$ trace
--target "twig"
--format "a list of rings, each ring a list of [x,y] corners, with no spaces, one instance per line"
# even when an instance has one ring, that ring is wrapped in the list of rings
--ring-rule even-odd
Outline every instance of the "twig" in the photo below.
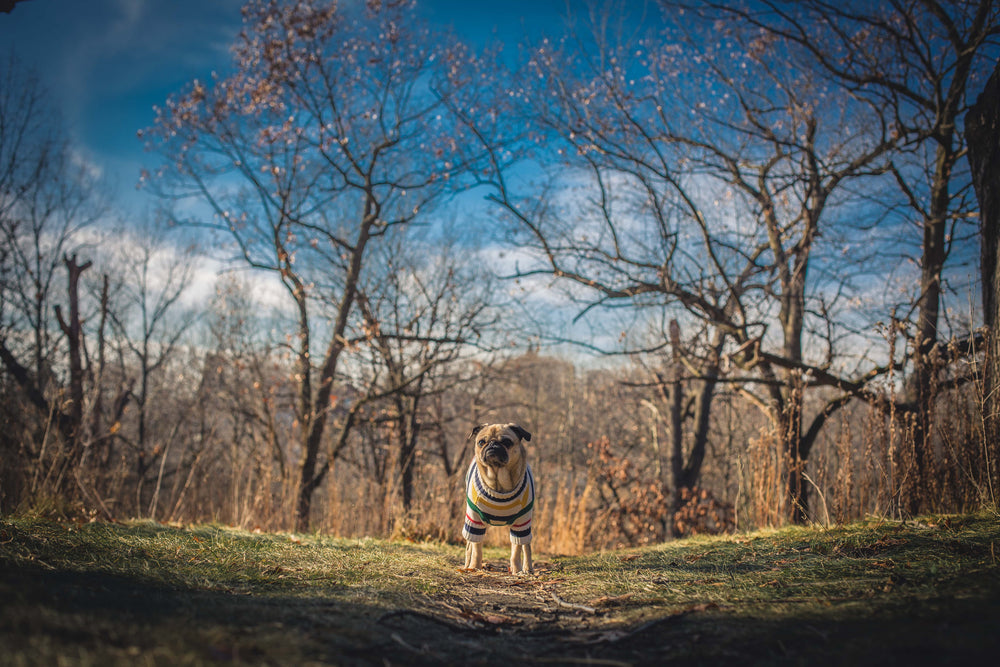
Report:
[[[590,606],[577,604],[569,603],[561,599],[553,592],[551,594],[552,599],[561,607],[582,611],[592,614],[596,614],[596,609]]]

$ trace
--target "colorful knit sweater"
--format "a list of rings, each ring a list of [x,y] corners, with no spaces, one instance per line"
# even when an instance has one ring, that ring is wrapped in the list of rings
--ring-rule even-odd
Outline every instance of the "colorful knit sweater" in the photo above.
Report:
[[[510,526],[510,539],[512,544],[531,544],[531,521],[534,498],[534,485],[530,465],[526,469],[525,474],[517,488],[513,492],[505,493],[488,488],[483,482],[474,460],[467,473],[466,496],[466,512],[462,536],[469,542],[480,542],[484,540],[487,525],[500,526]]]

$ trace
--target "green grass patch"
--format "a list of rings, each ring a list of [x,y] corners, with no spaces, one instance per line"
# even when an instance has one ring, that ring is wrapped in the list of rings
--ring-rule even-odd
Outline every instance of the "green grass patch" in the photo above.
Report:
[[[148,522],[79,524],[32,518],[8,518],[0,522],[0,665],[406,664],[491,663],[501,659],[552,664],[681,664],[730,661],[764,664],[942,664],[993,661],[1000,650],[1000,523],[994,515],[927,517],[906,523],[871,520],[833,529],[793,528],[734,536],[681,540],[653,547],[565,557],[536,554],[536,576],[518,577],[505,573],[506,549],[486,549],[486,571],[461,573],[462,545],[338,539],[312,535],[258,534],[217,526],[172,527]]]

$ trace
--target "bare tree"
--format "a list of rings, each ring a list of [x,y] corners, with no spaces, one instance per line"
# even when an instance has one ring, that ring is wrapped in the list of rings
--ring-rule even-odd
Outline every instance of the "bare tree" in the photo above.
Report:
[[[194,405],[187,407],[179,444],[169,464],[176,469],[166,497],[169,516],[196,515],[206,507],[236,524],[268,526],[276,530],[287,530],[294,505],[295,473],[291,458],[295,449],[295,390],[289,351],[277,326],[281,322],[263,306],[254,285],[238,275],[229,274],[216,281],[216,292],[205,318],[205,338],[200,347],[206,351],[200,365],[180,370],[184,384],[196,385]],[[208,478],[216,481],[210,485],[195,483]]]
[[[953,250],[967,246],[975,234],[963,228],[970,216],[971,192],[963,167],[966,150],[961,124],[975,90],[982,86],[997,59],[1000,33],[1000,8],[991,0],[963,0],[943,3],[936,0],[892,0],[884,3],[808,1],[790,2],[771,0],[750,6],[714,2],[678,3],[706,16],[732,18],[810,56],[815,74],[826,79],[837,90],[870,101],[898,137],[899,148],[894,152],[892,166],[899,195],[893,203],[908,208],[918,241],[919,288],[910,305],[913,323],[911,336],[916,416],[915,453],[919,486],[924,480],[932,433],[935,366],[942,339],[942,300],[946,294],[947,266]],[[909,511],[917,511],[922,498],[911,496]]]
[[[0,217],[6,263],[2,302],[6,321],[3,327],[31,332],[29,368],[43,385],[50,366],[48,358],[52,348],[51,329],[53,284],[63,266],[64,256],[73,252],[80,241],[79,232],[94,221],[102,210],[95,194],[94,180],[86,165],[74,160],[68,141],[61,131],[61,122],[50,106],[45,92],[37,78],[11,57],[0,74],[0,170]]]
[[[132,451],[130,458],[135,464],[137,509],[142,514],[144,486],[148,473],[157,461],[163,461],[170,447],[171,433],[177,434],[176,422],[167,406],[172,399],[181,399],[180,392],[172,391],[167,375],[177,361],[182,339],[195,321],[194,312],[184,308],[181,301],[192,281],[193,249],[176,246],[163,229],[154,223],[120,236],[109,263],[114,269],[113,305],[108,314],[119,347],[122,366],[136,379],[131,390],[135,424],[134,434],[122,434]],[[159,421],[159,429],[150,427]]]
[[[491,309],[490,281],[477,266],[463,266],[454,249],[441,242],[430,247],[418,238],[396,236],[383,254],[384,271],[359,293],[359,306],[367,329],[376,375],[383,376],[375,384],[383,386],[382,393],[391,407],[387,413],[395,446],[391,457],[397,469],[403,510],[408,511],[413,503],[415,462],[419,444],[427,437],[422,434],[425,405],[433,396],[452,389],[461,378],[454,375],[451,367],[462,362],[482,344],[486,344],[490,328],[497,320]]]
[[[244,9],[244,28],[235,47],[235,74],[207,85],[195,81],[187,92],[170,100],[149,135],[151,142],[166,158],[165,194],[176,197],[192,196],[208,208],[213,218],[199,217],[196,223],[229,236],[243,262],[279,278],[289,297],[295,321],[292,343],[296,359],[297,407],[301,449],[298,528],[308,527],[312,495],[329,468],[320,461],[335,379],[348,343],[362,327],[357,305],[372,249],[390,230],[411,224],[452,190],[463,166],[448,110],[429,88],[464,56],[444,37],[429,34],[417,19],[410,2],[368,2],[363,10],[314,1],[290,5],[255,0]]]
[[[650,400],[646,404],[667,427],[669,449],[665,454],[669,461],[669,480],[660,475],[664,490],[672,490],[671,517],[677,514],[687,498],[692,497],[700,484],[702,469],[707,453],[713,405],[719,383],[723,379],[722,356],[727,337],[721,330],[708,325],[700,327],[686,341],[682,339],[680,324],[672,317],[663,338],[669,342],[669,355],[653,355],[655,365],[647,371],[655,379],[654,386],[666,414],[661,414],[654,401]],[[670,531],[673,536],[679,537],[684,533],[671,521]]]
[[[54,426],[62,441],[49,452],[58,451],[51,470],[53,479],[68,481],[81,456],[84,437],[85,342],[83,338],[79,278],[92,263],[76,259],[82,243],[80,231],[94,222],[103,210],[95,177],[86,164],[75,158],[38,80],[11,57],[0,71],[0,284],[0,356],[4,367],[35,411],[37,433],[43,433],[47,422]],[[29,455],[38,461],[40,442],[27,445]],[[65,298],[56,291],[63,275],[68,278]],[[68,300],[68,310],[55,310],[62,299]]]
[[[562,45],[546,42],[536,46],[521,81],[539,82],[518,90],[525,114],[538,119],[553,153],[535,152],[531,155],[559,172],[543,193],[518,193],[508,170],[495,171],[492,197],[524,231],[526,240],[537,252],[537,264],[522,268],[522,277],[542,272],[577,284],[592,295],[591,306],[623,304],[653,313],[676,306],[711,326],[713,345],[720,356],[706,377],[705,411],[722,365],[734,364],[748,373],[736,379],[745,395],[768,415],[787,458],[789,512],[798,521],[809,511],[807,489],[802,476],[815,437],[826,418],[852,395],[866,395],[869,380],[886,369],[870,368],[838,375],[834,366],[844,362],[831,319],[852,288],[846,276],[823,270],[828,257],[815,250],[826,220],[834,217],[844,185],[883,174],[886,154],[896,141],[867,100],[849,96],[824,103],[818,102],[827,92],[785,54],[774,58],[768,44],[708,23],[685,22],[686,30],[634,36],[604,15],[595,15],[593,35],[576,34]],[[803,392],[814,386],[831,386],[842,392],[808,425],[803,424]],[[676,487],[690,483],[697,467],[674,466]]]

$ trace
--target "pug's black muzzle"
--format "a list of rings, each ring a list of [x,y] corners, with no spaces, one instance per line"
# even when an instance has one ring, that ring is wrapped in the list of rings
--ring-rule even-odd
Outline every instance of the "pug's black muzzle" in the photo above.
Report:
[[[505,466],[509,458],[507,448],[498,441],[491,441],[484,447],[482,456],[485,463],[497,466]]]

